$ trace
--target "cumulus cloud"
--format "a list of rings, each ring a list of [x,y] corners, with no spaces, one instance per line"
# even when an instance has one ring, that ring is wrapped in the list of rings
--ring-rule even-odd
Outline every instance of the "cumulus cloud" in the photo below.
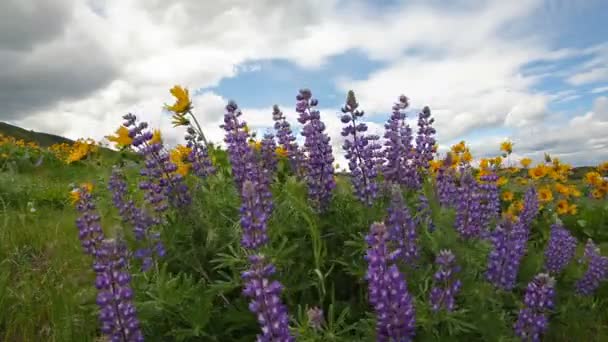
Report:
[[[9,67],[0,70],[0,102],[3,106],[0,118],[26,127],[76,138],[84,135],[99,139],[116,129],[122,114],[131,111],[164,130],[167,140],[178,142],[183,131],[171,128],[168,115],[162,111],[162,105],[171,100],[168,90],[175,82],[196,89],[211,87],[223,79],[248,71],[243,65],[264,59],[286,59],[303,68],[320,68],[331,57],[355,50],[374,60],[382,61],[385,67],[362,79],[336,79],[337,90],[355,89],[362,107],[378,122],[383,121],[396,97],[403,92],[411,98],[413,108],[431,105],[441,140],[446,141],[486,128],[507,127],[516,135],[531,126],[541,126],[556,95],[535,90],[539,80],[556,70],[538,68],[523,74],[522,69],[532,61],[555,61],[581,55],[591,57],[568,76],[572,82],[590,82],[588,74],[605,67],[605,45],[583,49],[551,48],[543,37],[526,31],[526,20],[545,7],[541,0],[461,2],[442,8],[425,1],[398,3],[380,11],[374,3],[362,1],[317,0],[303,1],[178,0],[172,1],[99,0],[77,1],[72,0],[26,1],[8,0],[0,3],[0,63]],[[195,108],[211,140],[222,141],[222,133],[219,127],[227,98],[208,91],[193,97]],[[271,126],[270,105],[266,108],[245,108],[247,122],[261,130]],[[336,151],[341,149],[340,125],[336,108],[326,108],[322,111]],[[291,122],[296,123],[293,104],[282,106]],[[574,100],[578,93],[562,93],[561,101]],[[381,129],[381,124],[372,124],[373,129]],[[601,115],[594,109],[594,119]]]

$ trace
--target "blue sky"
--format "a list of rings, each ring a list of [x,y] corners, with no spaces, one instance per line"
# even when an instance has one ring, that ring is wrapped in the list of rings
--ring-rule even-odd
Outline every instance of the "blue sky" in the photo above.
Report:
[[[393,103],[401,93],[411,98],[411,119],[426,104],[433,110],[441,149],[464,138],[477,156],[496,155],[499,143],[507,138],[515,142],[514,160],[526,156],[539,160],[545,151],[575,164],[592,164],[608,158],[608,38],[604,12],[608,14],[608,2],[600,0],[440,1],[412,1],[314,0],[286,2],[264,1],[203,2],[192,0],[177,0],[165,3],[114,0],[81,2],[70,0],[59,0],[28,12],[17,12],[13,32],[28,32],[15,41],[0,41],[0,61],[16,66],[3,78],[32,91],[19,94],[22,101],[11,103],[12,95],[2,99],[10,110],[5,119],[26,127],[76,137],[85,135],[101,138],[116,128],[120,112],[132,111],[163,130],[169,142],[179,143],[184,132],[172,128],[167,113],[162,112],[162,104],[172,101],[167,89],[177,83],[188,87],[194,95],[195,110],[213,140],[222,141],[221,121],[224,105],[230,98],[237,101],[245,113],[244,119],[260,131],[271,127],[271,105],[279,104],[295,127],[294,98],[299,88],[309,87],[318,99],[338,161],[341,157],[340,123],[336,115],[349,88],[355,91],[372,130],[380,131]],[[29,29],[38,22],[39,32]]]

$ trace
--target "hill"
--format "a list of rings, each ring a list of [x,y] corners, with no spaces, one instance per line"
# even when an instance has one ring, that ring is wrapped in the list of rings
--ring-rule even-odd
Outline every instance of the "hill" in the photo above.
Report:
[[[0,133],[7,136],[11,136],[17,139],[22,139],[29,142],[30,141],[35,142],[39,145],[45,147],[50,146],[54,144],[65,143],[73,143],[73,141],[67,138],[51,134],[39,132],[36,132],[32,130],[27,130],[20,127],[9,124],[4,122],[0,122]]]

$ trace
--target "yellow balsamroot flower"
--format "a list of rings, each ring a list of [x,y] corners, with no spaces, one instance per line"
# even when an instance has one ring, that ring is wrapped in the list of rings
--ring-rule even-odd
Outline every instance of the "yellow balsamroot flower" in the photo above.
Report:
[[[573,204],[569,206],[568,210],[568,214],[571,215],[576,215],[578,212],[578,208],[576,204]]]
[[[184,114],[191,110],[192,106],[191,99],[190,101],[188,89],[182,87],[178,85],[176,85],[170,89],[170,93],[176,98],[176,102],[170,106],[166,106],[166,109],[173,112],[177,114]]]
[[[460,142],[452,146],[451,149],[454,153],[460,153],[464,152],[466,147],[465,145],[465,141],[460,141]]]
[[[431,160],[430,163],[429,167],[431,171],[431,172],[435,173],[440,169],[443,164],[443,161],[441,160]]]
[[[607,193],[601,190],[602,189],[596,188],[598,189],[594,189],[591,194],[596,199],[602,199],[606,194]]]
[[[116,130],[115,135],[111,136],[106,136],[106,137],[110,142],[114,142],[119,147],[126,147],[131,145],[133,141],[133,140],[129,135],[129,130],[125,126],[121,126]]]
[[[505,177],[501,176],[497,181],[497,185],[500,186],[502,186],[508,183],[508,179]]]
[[[548,187],[543,187],[538,190],[538,199],[539,201],[544,203],[549,202],[553,200],[553,195],[551,191]]]
[[[570,195],[570,188],[560,183],[556,183],[554,187],[555,187],[555,191],[559,193],[564,196],[569,197]]]
[[[187,158],[191,151],[191,148],[181,145],[177,145],[174,149],[170,151],[170,158],[171,162],[175,164],[177,168],[175,172],[183,176],[185,176],[189,173],[191,166],[190,164],[186,162]]]
[[[261,148],[261,141],[251,140],[249,143],[250,146],[257,151],[259,151]]]
[[[153,135],[150,141],[151,144],[155,144],[163,142],[162,141],[161,131],[157,129],[156,128],[153,132]]]
[[[507,202],[509,202],[513,200],[514,196],[513,192],[509,191],[504,191],[502,195],[502,199]]]
[[[288,155],[288,153],[286,149],[281,146],[280,146],[275,149],[275,154],[280,157],[287,157]]]
[[[473,158],[471,152],[468,150],[466,150],[462,155],[461,159],[464,163],[468,163],[467,164],[471,162]]]
[[[608,161],[601,163],[597,168],[600,173],[604,173],[608,172]]]
[[[508,154],[510,154],[512,153],[513,143],[509,141],[503,141],[500,146],[500,150]]]
[[[568,213],[570,208],[569,203],[565,200],[561,199],[563,200],[558,201],[557,205],[556,206],[556,210],[559,215],[563,215]]]
[[[548,171],[546,166],[541,164],[531,169],[529,169],[529,175],[531,178],[536,180],[542,178],[546,175]]]
[[[569,188],[569,193],[574,197],[580,197],[582,196],[582,192],[577,188],[575,186],[571,185]]]
[[[485,169],[489,167],[489,160],[485,158],[484,158],[480,160],[480,168]]]
[[[594,186],[598,185],[601,182],[602,178],[600,174],[597,172],[593,171],[585,174],[585,182]]]

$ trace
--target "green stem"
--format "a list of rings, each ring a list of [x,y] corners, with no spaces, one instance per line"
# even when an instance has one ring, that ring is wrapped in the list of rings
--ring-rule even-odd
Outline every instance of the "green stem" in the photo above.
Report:
[[[188,111],[188,112],[194,121],[198,130],[198,132],[203,141],[203,142],[207,148],[209,147],[208,144],[207,140],[198,121],[195,116],[191,111]]]

